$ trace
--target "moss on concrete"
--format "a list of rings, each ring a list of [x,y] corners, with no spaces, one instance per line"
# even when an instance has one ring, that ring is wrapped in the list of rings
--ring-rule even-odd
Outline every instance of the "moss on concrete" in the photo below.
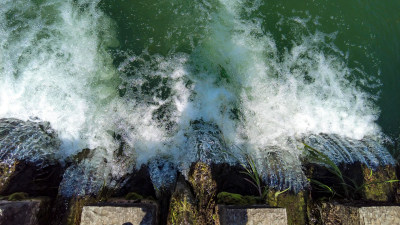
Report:
[[[95,198],[87,196],[83,197],[76,197],[70,200],[69,205],[69,209],[67,213],[67,225],[76,225],[80,224],[83,206],[97,202]]]
[[[185,224],[200,224],[197,220],[198,213],[195,204],[187,197],[189,196],[180,195],[182,196],[174,196],[171,200],[170,205],[170,209],[168,219],[168,223],[166,223],[170,225]]]
[[[289,192],[286,192],[279,194],[279,192],[275,190],[269,190],[267,197],[267,204],[274,207],[279,207],[286,208],[288,220],[288,225],[306,224],[307,220],[307,202],[306,198],[307,196],[306,191],[301,191],[297,194]]]
[[[216,212],[216,204],[215,200],[217,189],[217,184],[212,175],[211,166],[205,163],[201,162],[196,162],[191,168],[189,175],[189,181],[193,189],[197,203],[198,215],[198,219],[199,223],[204,224],[219,224],[218,214]]]
[[[246,200],[248,205],[260,204],[262,200],[258,197],[254,196],[250,196],[244,195],[246,196],[243,196],[245,200]]]
[[[322,203],[320,208],[321,212],[321,224],[331,225],[340,224],[346,225],[355,224],[360,224],[360,216],[357,209],[353,207],[349,207],[341,205],[334,203]]]
[[[24,192],[18,192],[14,193],[8,196],[7,199],[9,201],[20,201],[25,199],[28,198],[28,194]]]
[[[233,205],[253,205],[258,203],[259,202],[256,196],[243,196],[239,194],[232,193],[226,192],[220,192],[217,196],[217,200],[218,204]]]
[[[144,198],[143,196],[134,192],[131,192],[129,193],[125,196],[126,201],[127,200],[143,200]]]
[[[392,166],[388,165],[386,166],[382,166],[378,168],[374,171],[365,166],[362,166],[362,169],[364,181],[363,195],[366,200],[378,201],[383,202],[387,202],[394,201],[395,189],[398,184],[397,182],[391,183],[385,181],[396,180],[397,178],[395,168]]]
[[[168,225],[193,224],[203,224],[198,222],[198,215],[197,206],[188,184],[186,182],[183,177],[179,177],[176,185],[175,190],[171,198],[168,215],[167,222]]]

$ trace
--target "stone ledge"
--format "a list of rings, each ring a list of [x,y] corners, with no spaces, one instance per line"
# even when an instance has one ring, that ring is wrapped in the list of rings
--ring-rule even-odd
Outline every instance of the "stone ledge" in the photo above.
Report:
[[[43,209],[48,202],[48,199],[29,199],[31,200],[15,201],[6,201],[0,200],[0,224],[5,225],[16,225],[14,224],[23,225],[35,225],[40,224],[40,214],[43,213]]]
[[[360,224],[400,224],[400,207],[398,206],[381,206],[377,207],[363,207],[359,209],[360,217]]]
[[[345,205],[330,203],[323,203],[321,211],[322,211],[321,215],[323,224],[331,225],[335,224],[350,225],[356,224],[363,225],[385,225],[400,224],[400,206],[357,206]]]
[[[239,225],[255,225],[259,224],[268,225],[288,225],[286,210],[285,208],[273,208],[262,205],[244,206],[236,206],[218,205],[219,216],[221,225],[230,225],[234,224]]]
[[[130,224],[153,225],[157,225],[157,205],[149,203],[130,203],[132,204],[126,203],[116,202],[108,204],[104,203],[100,205],[84,206],[82,212],[81,225],[113,225]]]

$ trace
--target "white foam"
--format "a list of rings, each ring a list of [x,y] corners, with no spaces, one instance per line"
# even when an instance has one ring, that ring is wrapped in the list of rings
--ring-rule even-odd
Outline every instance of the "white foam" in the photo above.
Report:
[[[94,8],[97,2],[91,2],[85,11],[80,11],[78,7],[86,3],[84,0],[74,3],[70,1],[55,1],[38,4],[30,1],[3,1],[0,7],[1,13],[0,24],[2,36],[0,49],[1,55],[0,68],[4,68],[0,75],[0,117],[13,117],[26,120],[30,117],[34,116],[50,122],[53,128],[57,130],[63,142],[62,151],[66,156],[85,147],[93,148],[106,143],[98,143],[98,139],[105,135],[101,128],[109,126],[104,120],[110,109],[108,98],[113,98],[116,94],[115,85],[111,79],[115,79],[115,74],[110,56],[105,52],[104,43],[113,42],[106,36],[100,36],[99,30],[111,28],[111,22],[104,17],[100,11]]]
[[[225,5],[227,10],[221,10],[211,25],[213,31],[203,50],[203,57],[208,59],[211,64],[223,65],[231,79],[231,83],[224,86],[239,98],[240,109],[243,114],[243,118],[236,132],[242,132],[247,151],[258,157],[262,157],[262,152],[276,151],[284,156],[282,164],[298,166],[293,168],[293,174],[302,174],[299,162],[301,151],[286,140],[298,140],[309,134],[329,133],[359,140],[367,136],[374,136],[379,135],[380,129],[376,122],[379,112],[371,101],[376,97],[365,92],[355,85],[355,81],[350,81],[352,69],[348,67],[343,58],[343,54],[329,41],[334,36],[318,32],[299,37],[293,44],[292,48],[285,52],[278,52],[274,39],[267,33],[263,31],[259,21],[250,22],[242,17],[242,1],[220,1]],[[301,184],[301,179],[298,175],[282,174],[287,177],[296,176]],[[209,88],[204,88],[204,93],[212,93]],[[303,27],[307,20],[302,20]],[[286,158],[287,153],[292,156]]]

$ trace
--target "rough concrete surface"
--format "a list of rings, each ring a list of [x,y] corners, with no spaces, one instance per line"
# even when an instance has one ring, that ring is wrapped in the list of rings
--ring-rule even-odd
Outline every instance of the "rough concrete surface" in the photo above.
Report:
[[[156,211],[157,209],[155,205],[149,204],[136,204],[138,205],[126,206],[84,206],[82,212],[81,225],[144,225],[156,225]]]
[[[286,209],[282,208],[269,208],[261,206],[250,206],[246,207],[240,206],[225,206],[219,205],[218,208],[220,219],[220,224],[223,225],[287,225],[287,220]]]
[[[345,225],[391,225],[400,224],[400,206],[364,206],[366,207],[359,206],[355,206],[343,205],[331,203],[324,203],[322,209],[321,215],[323,224],[330,225],[340,224]]]
[[[360,220],[360,224],[365,225],[391,225],[400,224],[400,207],[398,206],[381,206],[377,207],[363,207],[359,208]]]
[[[25,200],[23,201],[0,201],[0,225],[38,225],[38,218],[37,216],[40,210],[41,200]]]

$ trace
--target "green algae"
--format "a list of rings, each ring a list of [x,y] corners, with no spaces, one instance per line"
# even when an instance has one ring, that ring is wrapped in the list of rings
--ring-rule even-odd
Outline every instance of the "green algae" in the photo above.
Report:
[[[219,220],[217,219],[218,215],[216,211],[216,203],[215,198],[217,191],[217,183],[213,178],[211,169],[210,165],[200,162],[196,162],[191,168],[189,175],[189,182],[194,192],[197,204],[198,216],[198,222],[202,224],[217,224]]]
[[[28,198],[28,194],[24,192],[17,192],[15,193],[14,193],[8,196],[7,199],[9,201],[18,201],[23,200],[27,198]]]
[[[84,206],[86,205],[95,203],[96,201],[94,197],[86,196],[82,197],[76,197],[70,200],[69,204],[69,208],[67,214],[67,218],[66,224],[69,225],[75,225],[80,224],[82,211]]]
[[[378,168],[374,171],[363,165],[362,168],[364,183],[362,191],[363,191],[363,197],[367,200],[383,202],[394,201],[394,195],[397,184],[397,178],[395,168],[392,166],[388,165],[386,166],[382,166]]]
[[[218,204],[235,205],[253,205],[259,203],[259,199],[257,197],[253,196],[245,196],[238,194],[226,192],[220,192],[217,196],[217,200]]]
[[[143,196],[134,192],[131,192],[129,193],[125,196],[126,201],[127,200],[143,200],[144,198]]]
[[[171,197],[168,215],[167,222],[168,225],[185,224],[203,224],[199,220],[199,216],[196,202],[192,193],[189,186],[182,176],[180,177],[177,182],[174,192]]]
[[[202,224],[198,222],[197,216],[198,218],[198,213],[195,204],[189,200],[190,199],[186,196],[182,196],[180,197],[176,196],[171,199],[169,215],[167,224],[171,225],[180,224],[194,224],[192,225],[200,224]]]
[[[306,224],[307,220],[307,196],[306,191],[301,191],[298,193],[286,192],[282,192],[278,195],[275,194],[279,191],[273,190],[269,190],[267,197],[267,204],[274,207],[279,207],[286,208],[287,215],[288,219],[288,224],[291,225]]]
[[[4,163],[0,163],[0,193],[1,193],[6,189],[9,184],[11,179],[15,174],[16,168],[18,164],[18,160],[11,165]]]

